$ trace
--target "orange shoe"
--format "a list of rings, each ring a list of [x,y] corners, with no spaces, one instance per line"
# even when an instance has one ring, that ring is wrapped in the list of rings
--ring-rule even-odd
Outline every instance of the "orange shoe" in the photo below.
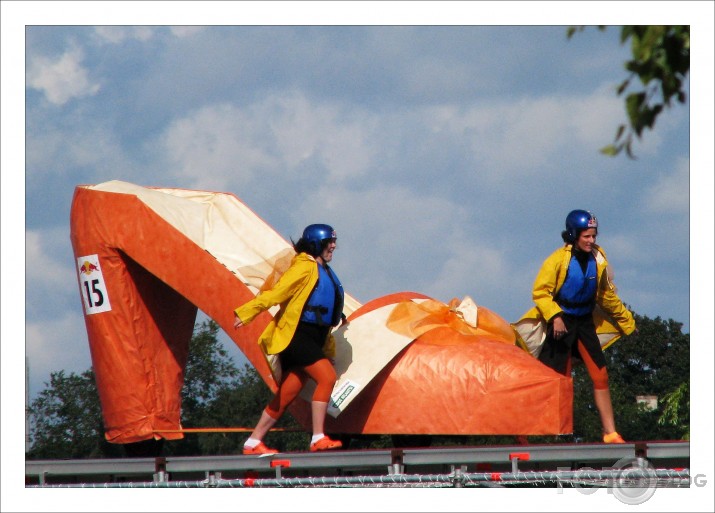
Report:
[[[337,440],[332,440],[327,435],[315,442],[310,444],[310,451],[313,452],[326,450],[337,449],[342,447],[342,442]]]
[[[268,448],[262,441],[258,445],[252,448],[245,446],[243,448],[243,455],[262,455],[275,454],[279,452],[274,449]]]
[[[626,443],[619,433],[614,431],[614,432],[607,434],[603,436],[603,442],[607,444],[622,444]]]

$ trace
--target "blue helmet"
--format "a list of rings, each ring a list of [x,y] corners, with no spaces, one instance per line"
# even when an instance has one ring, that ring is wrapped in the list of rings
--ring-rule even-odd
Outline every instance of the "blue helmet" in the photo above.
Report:
[[[308,244],[314,257],[321,254],[323,248],[322,244],[325,239],[336,239],[337,237],[335,230],[330,225],[324,224],[311,224],[305,228],[303,233],[302,238]]]
[[[565,223],[566,229],[562,234],[562,236],[565,242],[573,244],[577,239],[581,231],[591,228],[598,228],[598,222],[595,216],[591,212],[584,210],[573,210],[567,215]]]

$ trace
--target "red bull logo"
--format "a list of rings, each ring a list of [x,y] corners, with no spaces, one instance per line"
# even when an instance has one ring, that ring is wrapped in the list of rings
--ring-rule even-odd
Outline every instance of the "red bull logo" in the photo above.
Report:
[[[86,314],[88,315],[105,312],[111,310],[107,290],[101,270],[99,266],[99,257],[96,253],[92,255],[80,256],[76,260],[79,273],[78,276]]]
[[[99,271],[99,267],[90,262],[86,260],[85,260],[79,269],[81,273],[88,275],[95,271]]]

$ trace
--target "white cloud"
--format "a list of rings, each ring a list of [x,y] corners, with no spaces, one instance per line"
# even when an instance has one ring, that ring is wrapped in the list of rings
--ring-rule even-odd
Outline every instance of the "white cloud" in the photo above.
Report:
[[[556,170],[563,178],[563,169],[557,165],[566,153],[586,152],[592,159],[599,158],[597,149],[608,143],[619,116],[620,102],[603,89],[584,96],[525,98],[488,104],[474,104],[464,108],[455,103],[378,114],[343,103],[321,103],[295,91],[272,94],[244,107],[229,103],[204,106],[173,122],[163,134],[162,144],[174,176],[189,180],[189,186],[219,190],[233,185],[243,186],[260,176],[264,178],[294,176],[298,173],[305,178],[335,184],[372,175],[388,176],[397,170],[390,163],[412,162],[418,167],[409,171],[413,180],[441,165],[463,155],[453,172],[460,173],[467,169],[479,169],[480,180],[505,184],[523,176],[533,176],[535,165],[543,172]]]
[[[488,301],[494,290],[503,290],[509,281],[508,270],[501,251],[487,245],[481,245],[462,236],[457,233],[452,233],[447,238],[449,244],[446,248],[445,257],[440,270],[429,287],[437,297],[443,301],[447,301],[454,297],[460,297],[464,295],[470,295],[478,305],[490,306],[484,302]]]
[[[325,165],[328,180],[339,180],[347,177],[357,178],[363,175],[370,164],[374,152],[367,140],[378,122],[365,114],[353,111],[346,113],[338,106],[310,103],[301,93],[269,98],[257,112],[273,120],[271,126],[274,132],[278,151],[283,154],[287,165],[293,167],[309,157],[314,156]]]
[[[204,188],[225,188],[230,183],[245,183],[259,175],[285,173],[291,174],[311,160],[320,166],[309,165],[302,173],[316,173],[321,180],[335,181],[348,177],[354,178],[363,174],[370,164],[373,153],[369,140],[373,122],[365,116],[345,122],[337,108],[328,105],[312,104],[304,96],[296,94],[270,96],[255,104],[242,108],[229,104],[206,106],[172,123],[165,132],[162,143],[167,159],[177,175],[189,179],[194,185]]]
[[[95,27],[95,33],[101,39],[109,43],[116,44],[120,43],[128,39],[135,39],[141,41],[148,41],[153,35],[153,28],[146,26],[132,26],[110,25],[100,26]]]
[[[346,290],[359,300],[365,302],[387,293],[403,290],[415,290],[427,294],[431,294],[435,275],[441,274],[444,262],[453,252],[452,245],[453,227],[467,217],[467,209],[448,200],[422,192],[415,192],[404,186],[388,186],[377,183],[371,188],[357,190],[326,186],[318,187],[304,194],[302,203],[292,214],[296,226],[302,227],[309,222],[330,222],[338,231],[338,252],[335,263],[336,268],[345,282]]]
[[[64,370],[67,375],[72,372],[79,373],[83,372],[91,367],[91,360],[86,329],[81,309],[65,311],[62,317],[54,319],[40,319],[26,323],[26,355],[29,360],[30,374],[31,378],[30,387],[33,396],[39,392],[49,380],[51,372]]]
[[[99,84],[93,83],[89,79],[87,70],[81,64],[83,53],[79,47],[73,47],[54,60],[40,55],[30,56],[26,77],[27,86],[42,91],[50,102],[57,105],[62,105],[74,98],[79,98],[96,94],[100,88]]]
[[[603,248],[607,253],[610,263],[613,264],[618,261],[627,262],[638,262],[642,257],[642,253],[644,245],[644,239],[651,239],[657,227],[651,227],[647,233],[634,233],[630,231],[626,234],[617,234],[605,233],[599,237],[599,243],[603,244]]]
[[[65,285],[68,281],[63,277],[67,274],[68,266],[64,263],[60,264],[52,253],[47,251],[47,247],[53,247],[52,240],[48,246],[48,239],[55,239],[56,237],[56,230],[47,229],[49,230],[28,230],[26,233],[25,245],[26,257],[26,280],[29,291],[36,290],[39,286],[52,288]],[[63,230],[65,238],[67,238],[66,230]]]
[[[104,125],[106,121],[100,117],[71,123],[66,126],[54,126],[50,124],[34,127],[27,131],[26,144],[34,150],[27,152],[26,165],[28,172],[28,180],[33,184],[37,181],[46,179],[50,175],[67,174],[76,169],[92,169],[91,184],[122,176],[129,180],[136,167],[129,163],[117,135],[112,132],[112,128]]]
[[[656,183],[646,191],[644,197],[648,211],[658,215],[669,214],[687,214],[690,207],[690,164],[689,159],[684,158],[678,160],[676,169],[670,174],[660,177]]]
[[[532,173],[534,166],[549,165],[566,151],[582,151],[595,155],[596,149],[608,144],[618,122],[620,104],[613,94],[602,89],[586,96],[563,96],[523,97],[519,99],[505,99],[499,102],[475,105],[463,110],[448,106],[424,110],[422,121],[436,133],[443,132],[449,133],[454,140],[466,141],[476,162],[484,162],[483,169],[486,175],[493,179],[502,178],[508,173],[512,178],[524,172]]]
[[[605,83],[589,94],[582,96],[570,96],[564,99],[555,94],[554,100],[559,111],[559,121],[564,129],[565,135],[574,135],[577,141],[586,145],[590,152],[611,142],[619,123],[625,122],[625,114],[623,100],[617,96],[611,83]]]
[[[203,31],[205,30],[205,27],[189,25],[183,26],[174,26],[170,27],[170,30],[173,35],[180,38],[184,37],[188,37]]]
[[[25,282],[25,305],[27,319],[33,319],[40,315],[44,320],[50,321],[63,315],[67,309],[82,309],[75,263],[67,227],[61,225],[54,228],[25,231],[25,245],[26,255],[24,272]]]
[[[187,179],[197,187],[221,190],[225,189],[230,180],[238,180],[240,184],[249,181],[255,174],[266,168],[275,168],[279,161],[267,151],[258,134],[255,126],[256,120],[232,105],[223,104],[205,107],[181,119],[174,121],[167,129],[163,137],[162,145],[167,159],[172,167],[169,172],[182,178]]]

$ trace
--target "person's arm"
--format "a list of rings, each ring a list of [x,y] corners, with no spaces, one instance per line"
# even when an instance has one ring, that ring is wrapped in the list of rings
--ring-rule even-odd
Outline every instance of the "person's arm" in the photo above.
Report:
[[[613,320],[624,334],[629,335],[636,330],[636,325],[635,320],[632,314],[626,307],[617,294],[616,288],[612,278],[612,270],[606,260],[606,264],[601,276],[596,300],[599,305]],[[601,251],[605,261],[605,252]]]
[[[551,321],[556,316],[562,313],[562,310],[554,299],[557,291],[557,284],[559,269],[561,265],[562,253],[558,251],[548,257],[541,266],[534,283],[532,293],[532,298],[535,303],[537,308],[542,316],[547,322]]]
[[[258,294],[254,299],[235,309],[234,312],[237,319],[234,323],[234,327],[239,327],[250,322],[262,312],[278,304],[282,304],[298,292],[305,284],[310,275],[309,263],[295,262],[281,277],[273,287]]]

